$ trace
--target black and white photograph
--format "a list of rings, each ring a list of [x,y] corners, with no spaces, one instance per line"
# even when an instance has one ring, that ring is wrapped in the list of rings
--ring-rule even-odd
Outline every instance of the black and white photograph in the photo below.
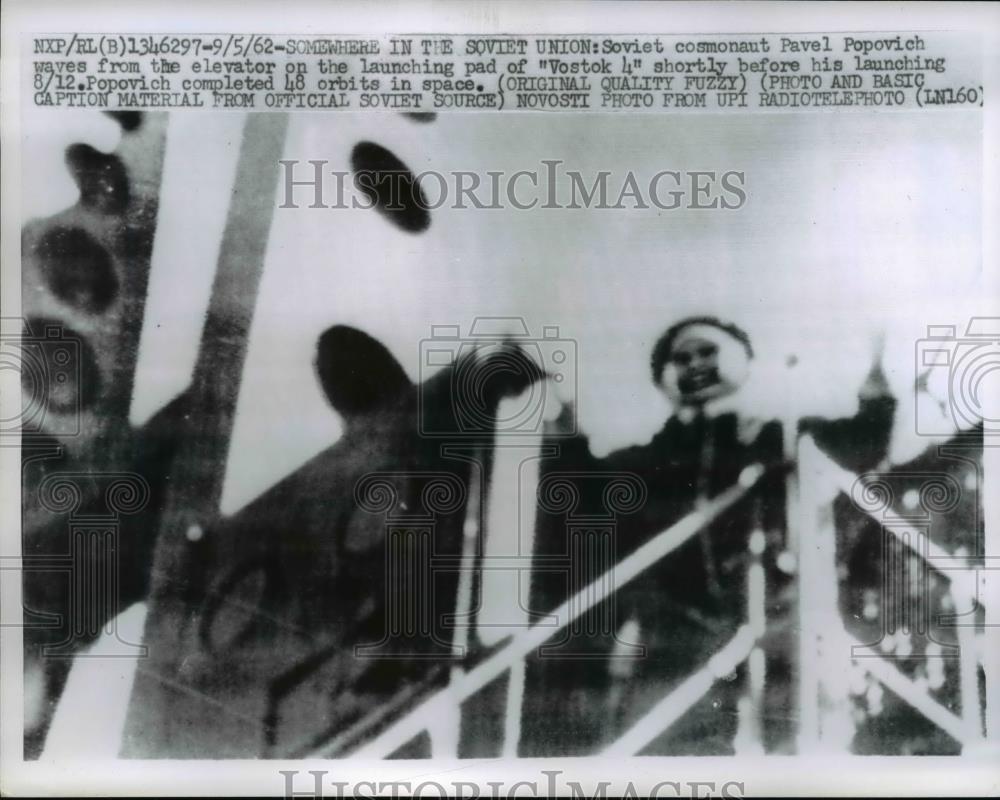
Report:
[[[988,96],[1000,71],[1000,14],[987,4],[543,3],[393,4],[381,15],[360,4],[225,4],[125,7],[13,2],[4,19],[2,389],[3,794],[539,797],[1000,794],[1000,491],[1000,316],[997,119]]]

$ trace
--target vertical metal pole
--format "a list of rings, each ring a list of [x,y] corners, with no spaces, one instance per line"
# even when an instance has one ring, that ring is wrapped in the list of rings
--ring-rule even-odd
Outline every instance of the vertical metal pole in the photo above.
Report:
[[[483,508],[483,488],[486,480],[483,450],[477,447],[470,460],[469,492],[463,529],[463,540],[454,616],[455,628],[452,643],[456,660],[451,667],[448,688],[453,691],[465,673],[464,661],[468,658],[469,630],[472,621],[473,589],[474,579],[473,571],[480,537]],[[443,706],[441,715],[427,728],[431,740],[432,758],[458,758],[462,716],[461,699],[456,699],[446,712]],[[466,458],[451,452],[451,456]]]
[[[976,742],[982,739],[980,712],[980,700],[976,646],[976,635],[974,625],[960,623],[957,629],[957,635],[959,647],[959,673],[962,717],[966,732],[963,747]]]
[[[799,554],[799,515],[798,480],[799,476],[798,463],[798,418],[787,417],[782,420],[782,437],[785,462],[796,464],[796,469],[787,471],[786,476],[785,508],[786,531],[784,547],[785,551],[797,559]]]
[[[766,545],[766,537],[764,531],[759,528],[752,534],[750,545],[752,559],[748,572],[748,621],[751,629],[758,642],[749,655],[748,667],[749,681],[749,694],[751,702],[755,737],[758,751],[763,753],[763,725],[764,693],[766,685],[766,660],[764,651],[759,644],[766,631],[766,588],[765,575],[762,558]]]
[[[800,752],[842,753],[848,750],[854,729],[850,713],[848,695],[848,677],[852,651],[838,608],[839,586],[836,567],[836,534],[831,507],[823,488],[837,485],[839,467],[820,451],[811,438],[807,436],[802,438],[799,450],[800,554],[800,576],[799,601],[801,632],[800,659],[800,694],[802,722],[799,741]]]
[[[766,548],[766,535],[760,527],[761,516],[759,499],[755,504],[755,528],[751,534],[749,542],[750,561],[747,572],[747,612],[749,629],[757,642],[750,652],[748,659],[748,684],[747,693],[739,702],[739,729],[734,745],[737,755],[758,755],[764,753],[763,738],[763,704],[766,675],[766,662],[764,650],[758,645],[766,630],[766,590],[764,569],[760,559]]]
[[[976,641],[975,614],[977,601],[974,584],[965,578],[970,575],[974,577],[975,571],[963,571],[959,581],[952,581],[950,591],[952,605],[954,609],[972,608],[972,613],[956,621],[956,632],[959,650],[958,668],[961,703],[961,715],[964,723],[965,735],[962,742],[963,748],[982,739],[982,732],[980,714],[980,697],[978,679],[978,659],[976,651]],[[954,553],[957,557],[969,559],[969,552],[963,547],[958,547]]]
[[[493,469],[487,501],[487,534],[484,557],[514,557],[514,573],[483,569],[481,584],[483,597],[477,632],[479,639],[487,644],[493,644],[530,626],[531,618],[523,600],[527,595],[522,579],[521,563],[530,564],[534,552],[539,460],[542,455],[542,429],[512,436],[510,432],[498,429],[495,436]],[[524,658],[510,667],[504,714],[504,741],[502,753],[505,757],[515,757],[519,745],[525,686]],[[508,419],[531,402],[529,387],[520,397],[503,399],[497,412],[498,419]]]
[[[207,565],[202,554],[206,525],[216,521],[251,323],[253,318],[274,210],[280,158],[284,147],[288,121],[287,114],[249,114],[244,130],[233,191],[196,365],[187,396],[184,419],[159,528],[154,557],[145,639],[150,645],[151,659],[133,685],[123,746],[125,757],[164,756],[183,749],[191,732],[171,711],[173,684],[183,663],[191,622],[188,604],[203,590]]]
[[[455,631],[453,639],[453,648],[456,654],[467,659],[473,597],[473,573],[477,551],[477,545],[480,538],[483,507],[482,498],[483,485],[486,479],[485,466],[481,459],[473,459],[470,468],[470,490],[463,527],[463,543],[455,609]],[[464,672],[463,662],[456,662],[451,669],[451,682],[454,683]]]
[[[510,667],[508,684],[502,757],[507,758],[517,758],[521,735],[521,723],[526,683],[526,661],[522,658]]]
[[[816,528],[816,499],[814,495],[815,465],[810,457],[815,449],[810,437],[804,437],[799,443],[796,462],[798,494],[797,498],[798,560],[799,661],[798,665],[799,701],[799,726],[797,748],[800,755],[817,751],[819,743],[819,729],[818,624],[816,602],[816,577],[817,540],[819,532]]]
[[[530,455],[522,462],[518,470],[517,499],[518,511],[517,528],[518,555],[532,558],[534,553],[539,473],[539,457],[542,451],[542,430],[533,431],[529,439]],[[527,665],[525,656],[510,667],[507,695],[503,757],[516,759],[521,737],[521,727],[525,698]],[[519,570],[516,577],[517,602],[520,607],[522,598],[528,596],[521,583],[524,573]],[[523,487],[519,479],[526,475],[530,481],[530,490],[522,492]],[[530,625],[528,611],[523,613],[525,626]],[[523,397],[516,402],[523,402]]]
[[[985,525],[984,568],[979,588],[985,604],[984,650],[983,665],[985,679],[986,709],[986,736],[991,745],[1000,745],[1000,575],[997,571],[1000,567],[1000,492],[982,492],[982,501]],[[996,440],[996,422],[987,422],[985,428],[983,453],[984,485],[994,484],[1000,472],[1000,448]]]

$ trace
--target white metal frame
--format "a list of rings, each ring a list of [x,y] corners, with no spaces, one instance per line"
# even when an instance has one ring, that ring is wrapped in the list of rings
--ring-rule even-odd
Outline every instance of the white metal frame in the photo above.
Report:
[[[958,628],[963,715],[954,714],[877,652],[848,634],[840,617],[832,502],[840,492],[849,494],[860,478],[831,461],[807,435],[798,441],[795,473],[790,474],[789,489],[797,494],[790,499],[789,540],[797,546],[800,639],[799,678],[800,725],[797,746],[799,754],[847,753],[854,730],[849,707],[848,668],[852,661],[967,748],[983,743],[973,628]],[[457,755],[457,734],[441,737],[441,725],[458,726],[460,704],[504,673],[523,673],[524,661],[537,647],[698,533],[751,491],[764,475],[764,468],[755,464],[744,472],[738,484],[709,500],[615,565],[614,587],[602,575],[550,613],[559,625],[536,624],[513,636],[503,648],[467,672],[456,666],[449,685],[418,705],[390,727],[352,753],[353,757],[386,758],[424,731],[449,742],[447,755]],[[764,658],[759,643],[766,630],[763,568],[760,562],[763,534],[757,531],[751,538],[751,562],[747,577],[748,620],[724,646],[605,749],[603,755],[634,756],[679,719],[715,682],[747,659],[749,665],[749,705],[752,727],[759,740],[764,681]],[[896,536],[948,580],[955,599],[976,599],[976,572],[955,569],[956,559],[914,528],[890,526]],[[831,658],[845,660],[845,670],[830,669]],[[319,749],[312,757],[329,756],[329,749]],[[964,701],[974,693],[976,702]]]

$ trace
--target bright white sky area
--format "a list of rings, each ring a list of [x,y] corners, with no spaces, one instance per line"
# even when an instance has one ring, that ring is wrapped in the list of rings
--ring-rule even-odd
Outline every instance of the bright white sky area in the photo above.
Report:
[[[977,294],[981,265],[981,120],[976,110],[926,113],[806,113],[775,115],[442,115],[423,125],[400,115],[313,114],[293,116],[283,157],[303,162],[296,177],[309,177],[309,160],[327,160],[327,170],[348,171],[354,144],[368,140],[386,147],[415,172],[544,170],[543,159],[558,159],[590,181],[605,169],[614,193],[630,170],[644,187],[659,170],[742,170],[749,199],[741,210],[500,209],[436,209],[427,232],[406,234],[372,210],[307,209],[309,190],[300,190],[301,209],[276,209],[242,385],[222,509],[230,514],[334,441],[341,430],[312,373],[316,337],[331,324],[351,324],[384,341],[415,381],[421,378],[420,345],[435,325],[460,325],[464,333],[477,316],[522,316],[533,334],[553,325],[577,346],[577,417],[597,453],[649,439],[670,411],[648,376],[651,345],[671,322],[689,313],[708,313],[733,320],[749,331],[759,356],[744,401],[757,413],[852,414],[877,331],[886,332],[886,369],[897,392],[912,392],[915,346],[930,324],[955,324],[963,332]],[[141,423],[189,381],[235,166],[242,115],[190,114],[172,117],[157,241],[132,418]]]

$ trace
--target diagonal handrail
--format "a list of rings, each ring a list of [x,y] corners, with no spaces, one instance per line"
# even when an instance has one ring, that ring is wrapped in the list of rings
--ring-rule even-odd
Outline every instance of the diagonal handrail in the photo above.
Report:
[[[752,464],[743,471],[738,482],[648,541],[557,607],[549,616],[560,620],[557,626],[542,623],[529,627],[513,637],[505,647],[420,704],[389,728],[351,754],[354,758],[385,758],[424,731],[437,715],[470,697],[524,658],[558,632],[627,584],[652,565],[679,547],[743,498],[756,486],[767,471],[761,464]],[[329,757],[329,746],[320,748],[308,757],[315,758]]]
[[[675,722],[705,694],[719,677],[732,671],[749,655],[757,641],[757,636],[750,625],[743,625],[731,639],[707,661],[705,665],[687,678],[657,703],[627,731],[602,751],[601,756],[630,756],[635,755]]]
[[[953,563],[959,558],[931,540],[924,531],[900,521],[893,521],[893,525],[885,525],[875,512],[865,508],[855,502],[854,507],[881,525],[910,550],[924,561],[951,584],[954,590],[960,591],[964,597],[971,598],[985,608],[986,603],[976,590],[974,571],[947,568],[948,563]],[[824,466],[833,479],[832,483],[837,489],[848,497],[852,497],[852,491],[859,481],[864,485],[864,478],[842,467],[816,448],[817,455],[825,461]]]
[[[450,684],[420,704],[378,736],[352,753],[353,757],[383,758],[388,756],[430,726],[437,716],[454,708],[515,665],[522,662],[530,652],[691,538],[749,493],[767,471],[758,463],[747,469],[736,484],[660,533],[547,615],[560,621],[556,626],[544,622],[528,628],[511,639],[506,646],[468,672],[456,674]],[[718,675],[745,659],[756,645],[758,632],[750,625],[744,625],[704,666],[683,681],[605,750],[603,755],[632,755],[640,750],[687,711],[712,684]],[[970,729],[969,722],[943,707],[882,657],[864,659],[863,669],[899,695],[917,711],[964,744],[980,738],[978,732]],[[905,526],[889,526],[896,537],[951,581],[952,590],[970,592],[966,577],[941,568],[952,557],[917,529]],[[860,477],[837,465],[820,451],[833,488],[848,494]],[[329,742],[311,757],[330,757]]]
[[[926,718],[946,732],[963,745],[979,738],[975,730],[971,730],[967,722],[933,699],[926,690],[895,667],[873,648],[844,633],[845,639],[859,652],[863,652],[867,657],[862,665],[863,669],[883,684]]]

